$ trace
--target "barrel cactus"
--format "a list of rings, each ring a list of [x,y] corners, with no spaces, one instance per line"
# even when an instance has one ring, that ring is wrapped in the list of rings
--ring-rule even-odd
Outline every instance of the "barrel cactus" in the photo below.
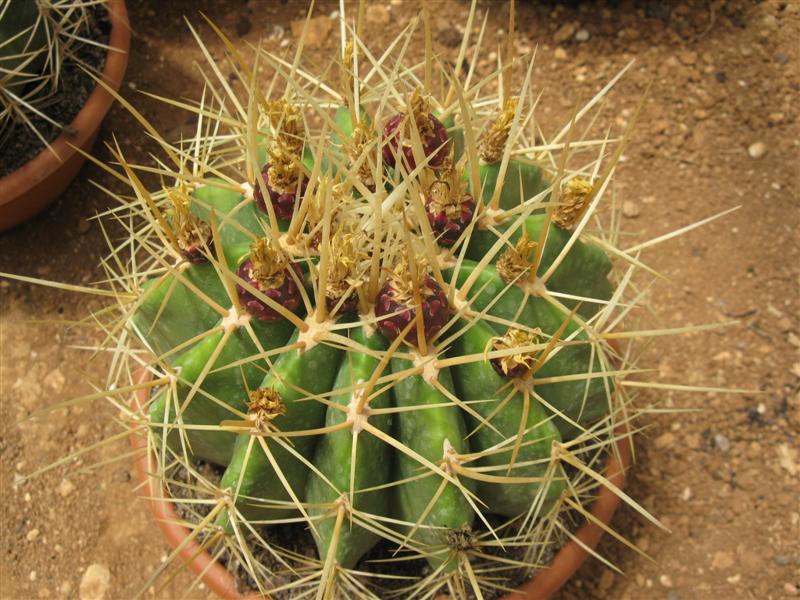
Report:
[[[276,73],[267,84],[224,34],[212,25],[229,52],[224,70],[205,49],[210,67],[200,102],[168,101],[194,113],[198,126],[180,142],[166,141],[140,113],[134,114],[165,154],[152,168],[131,164],[120,147],[110,147],[118,167],[105,166],[133,190],[109,215],[128,235],[105,262],[117,306],[96,315],[115,352],[109,397],[146,389],[147,400],[129,414],[154,461],[152,471],[171,495],[184,498],[184,519],[205,548],[241,572],[255,591],[322,597],[490,597],[529,577],[572,532],[602,484],[604,464],[629,434],[637,383],[623,378],[636,370],[615,340],[632,341],[637,333],[617,331],[644,294],[631,283],[643,246],[619,250],[611,178],[627,138],[576,139],[577,125],[609,91],[607,86],[545,144],[533,116],[530,63],[505,57],[497,73],[481,77],[464,63],[476,10],[473,4],[455,70],[437,76],[429,42],[424,66],[408,66],[403,62],[414,28],[375,53],[342,21],[342,39],[330,82],[305,69],[300,51],[291,61],[258,48],[256,59]],[[317,548],[312,557],[284,532],[299,529]],[[413,565],[392,576],[391,565],[405,560]],[[162,184],[153,190],[146,182],[154,173]],[[232,68],[240,85],[232,85],[224,73]],[[646,518],[649,513],[615,489]]]

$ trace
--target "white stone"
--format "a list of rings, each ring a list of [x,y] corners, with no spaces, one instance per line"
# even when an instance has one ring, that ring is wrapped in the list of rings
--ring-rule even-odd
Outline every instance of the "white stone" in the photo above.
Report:
[[[80,600],[103,600],[110,583],[111,576],[108,567],[102,564],[94,563],[87,568],[81,580],[79,591]]]
[[[63,497],[67,497],[75,490],[75,486],[72,482],[67,479],[63,479],[59,485],[58,490],[59,494]]]
[[[639,216],[640,210],[638,206],[635,202],[628,200],[623,202],[622,212],[624,217],[629,218],[635,218]]]
[[[754,159],[758,159],[764,156],[767,152],[767,146],[762,142],[758,142],[751,144],[748,148],[748,153],[750,157]]]

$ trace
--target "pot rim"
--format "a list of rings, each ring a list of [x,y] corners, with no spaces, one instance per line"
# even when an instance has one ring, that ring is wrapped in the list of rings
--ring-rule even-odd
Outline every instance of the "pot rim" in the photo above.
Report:
[[[45,200],[45,193],[39,194],[43,197],[33,202],[36,206],[13,209],[16,202],[31,203],[30,192],[68,164],[70,160],[80,159],[80,165],[85,161],[85,156],[76,157],[79,148],[86,152],[93,143],[103,120],[115,100],[115,96],[101,85],[95,82],[94,88],[84,104],[65,131],[77,131],[72,136],[62,132],[50,145],[51,149],[45,147],[29,161],[0,179],[0,210],[8,213],[0,212],[0,231],[10,228],[35,215],[59,196],[63,188],[50,198]],[[108,43],[111,49],[107,51],[100,79],[116,92],[120,87],[126,71],[129,55],[131,33],[125,0],[108,0],[106,5],[111,26]]]
[[[205,583],[207,587],[225,600],[268,600],[269,596],[250,594],[243,596],[237,591],[235,578],[193,539],[189,539],[190,531],[183,526],[166,491],[154,475],[155,457],[147,453],[147,441],[143,426],[139,426],[130,434],[130,442],[134,450],[141,451],[134,461],[136,476],[141,485],[137,488],[149,511],[171,548],[179,549],[179,556],[186,566]],[[589,512],[598,522],[584,520],[572,539],[562,546],[548,566],[500,600],[546,600],[562,587],[579,569],[605,533],[603,527],[609,524],[620,502],[620,498],[605,485],[601,485]],[[632,461],[632,440],[623,434],[615,443],[617,452],[611,453],[603,473],[604,477],[619,489],[623,489],[626,482],[626,472]],[[134,393],[131,404],[134,412],[142,413],[148,403],[149,388],[141,388]],[[134,384],[142,384],[153,376],[146,367],[142,367],[135,373]],[[628,426],[622,426],[621,431],[628,432]]]

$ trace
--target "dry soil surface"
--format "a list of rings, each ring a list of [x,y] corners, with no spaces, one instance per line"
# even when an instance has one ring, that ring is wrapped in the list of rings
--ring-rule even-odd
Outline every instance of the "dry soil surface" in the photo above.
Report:
[[[663,408],[698,410],[647,416],[637,444],[637,462],[629,484],[630,493],[670,529],[666,533],[623,508],[613,525],[654,560],[607,539],[600,549],[623,573],[616,573],[597,561],[587,564],[562,593],[562,598],[705,600],[724,598],[774,599],[797,596],[800,585],[800,417],[799,202],[800,3],[715,1],[682,4],[643,0],[635,2],[530,3],[518,0],[519,51],[539,45],[534,77],[543,94],[539,116],[546,134],[561,126],[577,102],[585,101],[631,59],[636,63],[607,101],[599,123],[624,128],[649,83],[653,83],[631,145],[617,174],[618,197],[626,201],[624,227],[634,244],[735,206],[742,207],[725,218],[652,250],[645,258],[666,277],[653,287],[651,326],[740,321],[729,329],[660,339],[642,355],[642,364],[655,369],[655,381],[757,390],[741,394],[659,392]],[[191,579],[181,572],[148,585],[168,550],[135,495],[126,441],[121,439],[18,486],[17,479],[120,431],[116,409],[103,402],[68,407],[33,421],[26,416],[61,399],[93,393],[88,381],[102,382],[102,363],[78,348],[96,343],[96,333],[82,327],[67,331],[35,320],[80,318],[98,302],[80,295],[5,280],[0,283],[2,361],[0,368],[1,596],[8,598],[130,598],[144,588],[145,597],[180,597]],[[183,113],[155,101],[136,90],[174,97],[199,97],[202,81],[192,63],[203,60],[180,17],[186,13],[218,56],[223,51],[197,13],[201,10],[236,38],[278,50],[294,41],[291,22],[304,16],[302,3],[210,1],[129,2],[134,42],[124,95],[163,131],[174,135],[190,124]],[[96,222],[86,220],[114,203],[90,181],[120,192],[124,188],[97,167],[87,166],[55,206],[29,224],[0,236],[0,270],[82,285],[100,279],[105,240]],[[456,0],[434,1],[436,51],[453,59],[469,5]],[[394,0],[369,6],[368,42],[375,47],[405,26],[418,5]],[[131,161],[147,161],[148,140],[124,109],[116,105],[103,126],[101,140],[116,136]],[[505,4],[481,1],[480,8],[489,12],[488,35],[500,43],[506,19]],[[337,43],[322,21],[308,60],[327,60]],[[327,19],[337,4],[323,0],[315,13]],[[94,154],[108,162],[110,155],[99,143]],[[489,70],[494,57],[484,56],[478,67]]]

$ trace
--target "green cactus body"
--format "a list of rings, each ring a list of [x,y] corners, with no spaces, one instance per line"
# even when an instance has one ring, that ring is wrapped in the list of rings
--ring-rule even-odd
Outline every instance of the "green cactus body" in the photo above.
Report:
[[[464,132],[463,128],[456,124],[455,118],[455,114],[449,114],[442,122],[445,127],[452,142],[453,150],[453,158],[454,162],[458,162],[464,154],[465,143],[464,138]]]
[[[465,259],[460,266],[457,274],[456,285],[460,289],[477,269],[478,271],[475,282],[466,297],[472,309],[478,312],[486,311],[489,315],[514,323],[520,323],[529,327],[534,327],[535,318],[524,291],[519,286],[506,284],[501,278],[492,264],[478,270],[478,263]],[[504,333],[509,326],[489,319],[488,324],[500,334]],[[453,273],[450,268],[445,271],[445,277],[450,278]]]
[[[352,113],[349,107],[343,105],[338,107],[334,117],[334,121],[336,128],[331,134],[331,142],[340,149],[344,146],[344,142],[352,135],[354,129],[354,125],[352,117]],[[371,127],[373,122],[363,106],[359,108],[359,119]]]
[[[532,397],[526,401],[522,392],[497,373],[487,360],[454,366],[455,388],[463,401],[474,401],[473,408],[487,423],[481,424],[474,416],[469,418],[470,429],[477,430],[473,437],[473,452],[488,452],[479,462],[480,467],[492,468],[484,474],[499,478],[508,475],[521,478],[544,477],[549,467],[552,443],[561,441],[560,434],[546,410]],[[489,502],[489,511],[511,517],[527,513],[542,486],[540,482],[508,483],[480,481],[477,495]],[[496,332],[482,323],[477,323],[454,342],[450,355],[459,356],[484,353]],[[545,512],[553,500],[559,497],[564,487],[563,481],[551,479],[542,492],[541,510]],[[515,444],[507,442],[518,435],[525,414],[521,443],[511,469],[507,467],[510,463]]]
[[[518,286],[505,284],[494,268],[486,266],[479,274],[470,294],[470,305],[477,311],[487,310],[488,314],[532,328],[538,328],[550,336],[555,335],[569,317],[543,298],[528,295]],[[570,420],[583,425],[589,424],[606,414],[609,408],[608,394],[604,377],[595,377],[590,379],[553,382],[537,386],[535,391],[558,411],[567,417],[555,415],[555,423],[564,439],[572,439],[579,430]],[[597,355],[593,359],[591,346],[586,343],[560,347],[549,356],[536,374],[536,378],[546,378],[587,373],[600,373],[604,371]],[[561,338],[577,342],[588,342],[588,334],[573,320],[569,320]],[[464,260],[457,277],[457,284],[462,286],[477,267],[476,263]],[[490,322],[491,327],[501,336],[509,329],[502,323]]]
[[[236,435],[230,432],[205,429],[191,429],[192,425],[217,425],[223,421],[238,419],[236,412],[246,412],[246,391],[257,387],[268,368],[266,361],[252,361],[239,365],[231,365],[240,358],[257,355],[259,350],[244,327],[237,328],[226,337],[220,325],[215,331],[177,359],[173,365],[177,372],[177,395],[169,387],[156,397],[150,408],[150,418],[153,423],[175,423],[177,413],[184,405],[179,422],[187,426],[186,433],[189,455],[194,459],[200,459],[224,466],[230,462]],[[268,351],[284,345],[291,333],[291,326],[287,321],[265,322],[251,320],[250,324],[262,351]],[[216,352],[217,358],[191,398],[187,399],[192,388]],[[172,430],[168,442],[177,453],[181,447],[178,431]],[[224,347],[218,349],[224,338]]]
[[[547,287],[556,292],[600,300],[608,300],[613,290],[607,278],[611,268],[611,263],[607,256],[599,247],[577,240],[546,282]],[[544,276],[570,239],[570,232],[550,224],[536,275]],[[492,230],[476,228],[470,239],[466,256],[474,260],[479,260],[489,253],[498,238]],[[530,240],[536,241],[540,240],[547,216],[539,214],[526,218],[523,227],[517,227],[508,240],[508,244],[513,245],[519,240],[524,231]],[[589,317],[596,313],[599,307],[598,303],[584,302],[578,311],[581,315]],[[579,302],[565,297],[561,302],[570,309],[576,306]],[[497,261],[503,253],[502,247],[494,256],[493,262]],[[496,229],[501,233],[506,230],[507,225],[500,224]]]
[[[511,159],[508,162],[500,193],[499,207],[504,210],[512,209],[539,194],[548,188],[549,184],[544,180],[542,171],[538,166],[532,163]],[[482,192],[482,198],[485,204],[490,204],[496,189],[501,166],[501,162],[488,163],[490,164],[480,163],[479,170]]]
[[[195,200],[191,206],[192,212],[206,223],[211,223],[211,212],[215,210],[219,231],[220,239],[226,250],[232,246],[250,245],[255,239],[264,235],[264,227],[267,221],[266,216],[259,214],[253,202],[245,201],[241,193],[227,188],[230,184],[218,178],[208,180],[227,185],[226,187],[207,185],[200,187],[194,191],[192,195]]]
[[[306,500],[310,504],[309,513],[312,517],[329,516],[315,521],[319,554],[324,559],[329,551],[334,529],[336,513],[335,502],[344,497],[352,510],[379,516],[387,516],[389,504],[389,490],[385,488],[367,492],[361,490],[383,485],[390,482],[392,457],[389,446],[367,431],[358,431],[357,438],[351,427],[325,434],[320,440],[315,450],[314,464],[334,487],[315,474],[310,474],[306,490]],[[349,392],[335,395],[331,400],[344,408],[357,401],[364,392],[364,388],[352,389],[357,384],[369,381],[380,360],[369,353],[349,353],[343,359],[333,386],[333,390],[352,388]],[[376,534],[354,523],[342,530],[336,546],[336,562],[346,568],[353,568],[364,554],[381,538]],[[349,330],[351,339],[372,351],[381,352],[387,349],[387,341],[378,333],[367,334],[361,326]],[[385,409],[392,405],[390,392],[382,392],[369,400],[369,409]],[[385,433],[390,431],[391,417],[387,413],[368,417],[369,423]],[[330,427],[346,422],[345,411],[328,407],[325,425]]]
[[[231,301],[225,288],[212,265],[183,263],[175,273],[169,273],[160,279],[152,279],[144,284],[138,308],[129,322],[137,334],[157,356],[162,356],[176,349],[185,349],[183,345],[215,326],[222,316],[196,292],[199,291],[223,309],[230,309]],[[169,355],[168,362],[177,361],[177,353]]]
[[[420,407],[415,411],[398,412],[396,423],[396,437],[406,447],[434,464],[441,463],[449,446],[458,454],[468,453],[464,420],[456,406],[424,407],[448,403],[448,398],[420,375],[412,375],[399,380],[394,389],[395,401],[399,407]],[[417,523],[419,518],[428,512],[413,537],[433,547],[441,547],[438,551],[427,559],[435,569],[451,555],[445,539],[448,531],[469,527],[473,519],[473,510],[461,490],[435,473],[426,477],[415,479],[397,486],[396,496],[400,519],[410,523]],[[402,453],[397,454],[397,480],[402,481],[420,474],[420,462]],[[404,359],[392,359],[392,370],[396,373],[412,368],[414,364]],[[445,370],[438,374],[439,382],[452,393],[453,389],[450,373]],[[467,480],[461,483],[471,492],[474,487],[473,481]],[[454,560],[446,568],[455,568]]]
[[[40,17],[39,3],[31,0],[11,0],[4,6],[0,20],[0,52],[0,80],[6,90],[19,95],[24,87],[40,76],[46,59],[48,45],[46,24]]]
[[[138,307],[131,319],[131,324],[157,355],[165,355],[216,325],[222,315],[201,296],[204,295],[223,309],[229,310],[233,304],[214,266],[206,262],[197,264],[184,262],[159,279],[152,279],[144,283]],[[192,194],[198,201],[192,202],[190,208],[193,214],[206,222],[210,222],[212,209],[217,213],[218,226],[224,254],[229,268],[234,268],[239,261],[249,250],[249,245],[263,230],[251,202],[243,201],[241,193],[207,184],[197,189]],[[176,360],[177,356],[173,354],[169,362]]]
[[[281,478],[256,438],[260,437],[268,447],[281,473],[299,500],[303,499],[309,469],[292,452],[267,435],[247,432],[238,436],[233,453],[233,457],[224,474],[220,485],[236,496],[237,508],[250,520],[285,518],[288,512],[280,508],[259,506],[253,499],[285,503],[289,513],[293,512],[292,499]],[[324,344],[317,344],[307,350],[297,348],[281,354],[259,387],[263,389],[275,389],[287,412],[274,418],[272,423],[279,432],[310,430],[321,427],[325,419],[325,405],[309,397],[330,391],[337,372],[342,353],[340,349]],[[305,435],[284,439],[296,453],[307,459],[312,457],[317,436]],[[228,517],[225,513],[219,522],[226,526]],[[297,331],[288,343],[295,343],[299,337]]]

